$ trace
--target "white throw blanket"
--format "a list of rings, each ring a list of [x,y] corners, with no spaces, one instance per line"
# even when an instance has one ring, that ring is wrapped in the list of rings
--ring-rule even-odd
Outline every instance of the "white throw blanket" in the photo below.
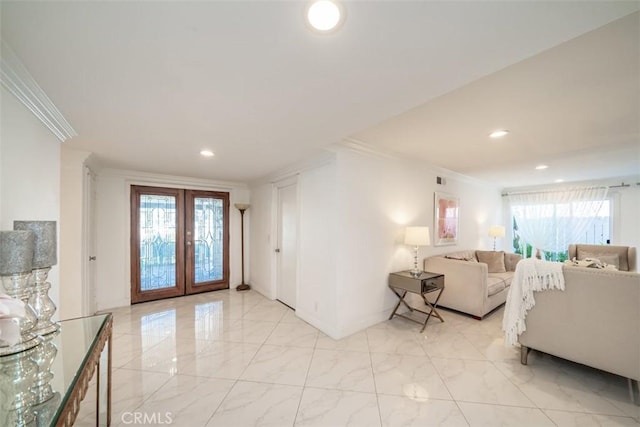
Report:
[[[529,257],[518,262],[506,301],[502,328],[505,333],[505,345],[514,346],[518,341],[518,336],[526,330],[525,320],[527,313],[535,304],[533,292],[551,289],[565,290],[564,277],[562,271],[562,263],[544,261]]]

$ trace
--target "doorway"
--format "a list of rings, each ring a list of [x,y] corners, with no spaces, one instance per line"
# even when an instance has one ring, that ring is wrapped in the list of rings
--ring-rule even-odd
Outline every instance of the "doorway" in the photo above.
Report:
[[[229,288],[229,193],[131,185],[131,302],[136,303]]]
[[[296,309],[297,267],[297,187],[295,182],[282,185],[277,188],[277,247],[276,252],[277,258],[276,281],[276,295],[277,299],[293,309]]]

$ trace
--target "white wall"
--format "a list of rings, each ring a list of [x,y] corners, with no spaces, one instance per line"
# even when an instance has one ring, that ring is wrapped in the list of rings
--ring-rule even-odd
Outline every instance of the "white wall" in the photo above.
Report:
[[[421,163],[400,160],[344,149],[337,149],[332,160],[318,166],[301,170],[298,174],[299,236],[297,301],[296,314],[334,338],[341,338],[386,319],[397,301],[387,285],[388,273],[411,268],[413,260],[411,249],[402,244],[406,225],[428,225],[433,232],[434,191],[440,191],[459,196],[461,205],[460,240],[457,246],[427,247],[420,250],[420,262],[428,255],[463,249],[489,248],[492,243],[487,236],[488,226],[502,223],[501,198],[499,189],[452,174],[446,175]],[[267,183],[251,187],[252,209],[252,282],[254,289],[274,299],[273,250],[270,233],[274,232],[273,184]],[[447,186],[436,186],[436,175],[447,176]]]
[[[251,284],[253,289],[271,299],[276,299],[275,245],[277,240],[276,231],[276,198],[278,182],[296,177],[298,213],[298,237],[296,314],[303,319],[329,335],[335,336],[337,331],[336,296],[336,217],[338,210],[336,204],[336,170],[335,155],[324,155],[315,160],[312,165],[306,164],[298,170],[273,177],[272,181],[255,183],[251,188],[251,261]]]
[[[296,314],[309,323],[331,336],[338,336],[337,291],[337,260],[341,253],[338,235],[338,215],[340,210],[337,204],[337,166],[335,161],[323,166],[302,172],[298,178],[299,233],[297,302]]]
[[[625,188],[613,188],[609,190],[614,203],[613,210],[613,225],[611,245],[632,246],[640,250],[640,186],[635,185]],[[637,249],[636,254],[637,254],[636,265],[640,267],[640,253]],[[640,182],[637,178],[634,182]]]
[[[388,289],[387,279],[390,272],[411,268],[413,263],[412,249],[403,244],[404,228],[409,225],[430,227],[433,241],[434,207],[434,191],[444,192],[460,197],[460,219],[459,242],[456,246],[427,247],[421,248],[419,254],[419,267],[424,257],[439,253],[468,249],[489,248],[488,226],[502,223],[501,195],[498,188],[435,169],[417,162],[401,160],[344,150],[337,154],[339,223],[335,246],[338,250],[338,278],[337,282],[339,323],[338,336],[345,336],[386,319],[397,301],[397,297]],[[436,185],[436,176],[446,176],[446,186]]]
[[[52,220],[60,222],[60,157],[61,143],[28,109],[2,86],[0,93],[0,191],[1,198],[0,207],[0,228],[4,230],[13,230],[13,220]],[[55,304],[59,306],[59,269],[55,265],[49,274],[49,281],[53,284],[49,294]]]
[[[61,190],[60,198],[61,202],[60,211],[60,251],[59,255],[60,263],[60,282],[65,284],[60,290],[60,304],[58,308],[60,320],[75,318],[90,314],[83,312],[83,300],[86,290],[84,286],[83,279],[84,262],[82,249],[84,245],[83,224],[84,198],[84,188],[85,162],[91,153],[86,151],[74,150],[63,146],[61,152],[61,174],[60,178]]]
[[[250,245],[250,277],[248,283],[250,283],[253,289],[271,299],[276,299],[275,290],[272,285],[273,265],[272,253],[274,248],[272,242],[272,223],[273,219],[272,214],[273,192],[271,183],[262,183],[251,187],[251,204],[250,208],[245,215],[249,212],[251,218],[250,223],[251,244]]]
[[[235,288],[241,281],[241,247],[240,212],[234,207],[234,203],[249,203],[249,191],[244,184],[232,183],[143,173],[139,172],[108,169],[96,171],[96,223],[97,227],[96,244],[96,304],[98,310],[129,305],[131,288],[130,265],[130,185],[138,185],[219,191],[226,191],[230,193],[230,287]],[[245,278],[250,264],[250,246],[251,234],[250,229],[251,215],[245,215]]]

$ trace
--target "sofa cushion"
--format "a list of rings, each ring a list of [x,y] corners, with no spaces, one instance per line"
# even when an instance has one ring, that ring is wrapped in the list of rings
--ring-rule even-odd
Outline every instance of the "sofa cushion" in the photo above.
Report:
[[[507,271],[508,272],[500,273],[489,273],[488,277],[491,278],[497,278],[503,281],[505,285],[505,287],[509,287],[511,284],[514,274],[513,272]]]
[[[487,290],[487,296],[489,297],[498,293],[504,290],[505,288],[505,283],[501,278],[497,277],[488,277],[487,282],[488,287]]]
[[[595,258],[608,263],[608,261],[602,260],[603,257],[614,255],[618,256],[618,263],[617,268],[622,271],[630,271],[628,258],[629,254],[629,248],[625,246],[594,245],[576,245],[576,256],[578,260],[582,260],[586,258]],[[610,264],[616,265],[615,263],[611,262]],[[571,257],[571,250],[570,255]]]
[[[476,251],[476,255],[479,262],[488,264],[488,273],[499,273],[506,272],[506,269],[504,261],[504,251]]]
[[[591,259],[596,259],[605,264],[614,265],[618,269],[620,269],[620,259],[619,255],[615,254],[607,254],[588,251],[578,250],[578,260],[584,260],[588,258]]]

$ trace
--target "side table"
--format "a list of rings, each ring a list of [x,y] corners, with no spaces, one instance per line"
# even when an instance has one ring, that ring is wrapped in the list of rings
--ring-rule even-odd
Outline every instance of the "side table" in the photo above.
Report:
[[[414,276],[408,271],[402,271],[389,274],[389,286],[399,299],[399,300],[389,318],[390,321],[396,315],[423,325],[420,332],[423,332],[431,316],[437,317],[442,323],[444,320],[436,310],[437,304],[444,290],[444,275],[439,273],[423,272],[418,276]],[[404,299],[408,291],[409,292],[420,295],[429,309],[429,311],[424,311],[410,306]],[[411,312],[417,311],[427,316],[424,323],[402,314],[396,313],[402,302]],[[434,302],[427,301],[426,295],[433,292],[438,292]]]

